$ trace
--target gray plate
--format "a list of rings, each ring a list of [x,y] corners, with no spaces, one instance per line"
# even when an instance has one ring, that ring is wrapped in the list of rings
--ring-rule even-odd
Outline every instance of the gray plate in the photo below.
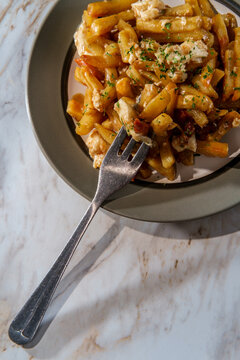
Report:
[[[36,137],[43,152],[50,163],[61,177],[73,188],[87,199],[92,200],[97,185],[98,171],[92,168],[92,162],[84,150],[81,140],[74,135],[64,109],[66,104],[65,88],[67,75],[66,70],[69,63],[69,49],[72,42],[73,35],[81,19],[82,11],[87,8],[88,0],[60,0],[47,17],[37,36],[32,52],[29,64],[26,99],[29,116],[32,122]],[[139,181],[130,184],[110,198],[103,207],[108,210],[117,214],[144,221],[167,222],[190,220],[216,213],[235,205],[240,202],[240,166],[237,158],[223,168],[211,175],[198,180],[186,183],[169,185],[144,183]],[[235,3],[224,0],[224,4],[240,15],[240,7]]]

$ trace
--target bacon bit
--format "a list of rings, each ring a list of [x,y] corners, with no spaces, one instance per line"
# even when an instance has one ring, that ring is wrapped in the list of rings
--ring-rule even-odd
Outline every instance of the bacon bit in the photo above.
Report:
[[[92,74],[93,75],[98,79],[101,80],[104,78],[104,75],[95,67],[89,64],[83,59],[80,57],[76,59],[75,58],[75,62],[81,67],[83,66],[87,67]]]
[[[137,117],[134,121],[134,129],[135,133],[139,134],[144,135],[144,136],[148,134],[149,128],[149,124],[145,123],[146,122],[139,120]]]
[[[195,128],[193,120],[189,114],[186,110],[182,110],[177,113],[177,118],[178,122],[181,127],[183,131],[185,136],[182,136],[185,138],[186,136],[189,137],[195,132]],[[184,139],[187,140],[187,139],[188,138]]]

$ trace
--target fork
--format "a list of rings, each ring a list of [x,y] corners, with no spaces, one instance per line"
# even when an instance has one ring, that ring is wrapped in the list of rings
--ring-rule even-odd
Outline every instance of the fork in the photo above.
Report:
[[[127,146],[120,156],[119,153],[122,144],[127,135],[126,130],[122,127],[108,151],[104,159],[100,169],[97,188],[95,195],[90,205],[72,236],[52,267],[40,284],[36,289],[12,322],[9,328],[9,336],[12,341],[20,345],[25,345],[29,343],[33,340],[60,280],[72,256],[87,228],[96,212],[103,202],[112,194],[126,185],[135,176],[146,156],[150,148],[143,142],[131,160],[129,159],[136,142],[132,137]]]

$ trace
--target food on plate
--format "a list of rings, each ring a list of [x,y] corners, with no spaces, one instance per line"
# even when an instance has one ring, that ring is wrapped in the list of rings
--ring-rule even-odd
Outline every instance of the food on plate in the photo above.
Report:
[[[94,167],[99,168],[108,149],[122,126],[126,128],[128,138],[123,145],[123,150],[131,136],[138,142],[144,142],[150,146],[150,151],[139,172],[141,177],[148,178],[155,170],[172,182],[176,176],[176,164],[181,163],[187,166],[192,166],[196,155],[215,157],[228,157],[228,144],[222,141],[222,137],[230,130],[240,125],[239,103],[240,93],[240,29],[233,14],[216,14],[208,0],[186,0],[184,5],[169,7],[160,0],[112,0],[100,2],[90,3],[84,12],[81,24],[74,35],[78,56],[76,60],[75,80],[86,86],[86,95],[76,94],[68,102],[67,112],[73,117],[76,125],[76,133],[81,136],[88,135],[86,142]]]

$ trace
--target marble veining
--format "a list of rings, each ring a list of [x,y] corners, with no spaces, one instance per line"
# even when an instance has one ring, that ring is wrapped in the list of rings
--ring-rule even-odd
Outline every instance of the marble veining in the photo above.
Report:
[[[239,263],[240,253],[240,205],[211,217],[189,222],[167,224],[145,223],[123,218],[101,210],[97,214],[77,250],[47,312],[35,346],[31,348],[23,348],[12,343],[8,338],[7,332],[10,322],[49,269],[86,210],[88,202],[76,193],[58,177],[39,150],[27,116],[24,97],[27,66],[30,50],[37,32],[46,14],[56,1],[52,0],[3,0],[0,5],[0,137],[0,348],[0,360],[24,360],[135,359],[140,360],[153,359],[236,360],[240,358],[240,325],[239,316],[240,298]]]

